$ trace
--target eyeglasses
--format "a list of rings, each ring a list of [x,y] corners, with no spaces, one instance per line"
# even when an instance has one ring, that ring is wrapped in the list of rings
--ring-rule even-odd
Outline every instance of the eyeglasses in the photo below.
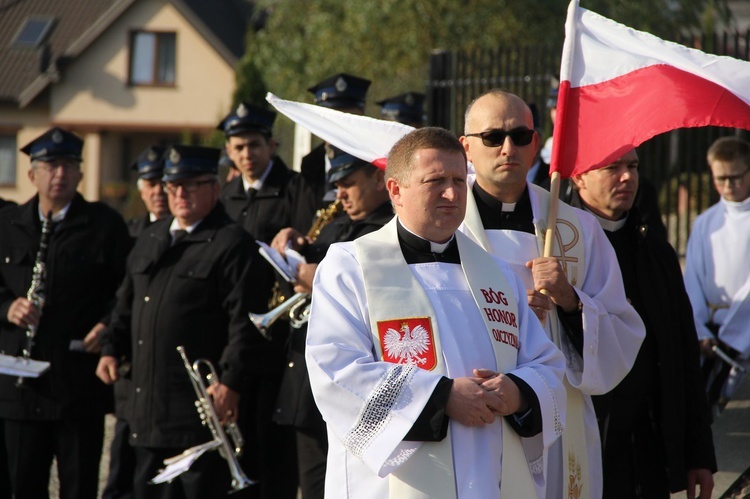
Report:
[[[65,173],[76,171],[80,169],[80,164],[74,160],[60,159],[54,159],[49,161],[40,161],[35,163],[34,166],[35,169],[42,170],[48,173],[51,173],[55,171],[61,166]]]
[[[193,193],[197,191],[201,185],[212,183],[216,181],[213,179],[207,179],[205,180],[201,180],[189,181],[178,184],[176,184],[169,182],[164,183],[164,189],[170,194],[175,195],[180,187],[182,188],[184,192]]]
[[[731,185],[738,186],[742,183],[745,177],[750,171],[750,167],[748,167],[743,173],[734,175],[725,175],[713,176],[713,181],[717,184],[723,185],[726,181]]]
[[[468,133],[464,136],[471,137],[480,137],[484,146],[489,147],[498,147],[503,145],[506,137],[510,137],[514,145],[519,146],[524,146],[528,145],[532,142],[535,132],[533,129],[520,128],[509,131],[498,129],[489,130],[484,132],[476,133]]]

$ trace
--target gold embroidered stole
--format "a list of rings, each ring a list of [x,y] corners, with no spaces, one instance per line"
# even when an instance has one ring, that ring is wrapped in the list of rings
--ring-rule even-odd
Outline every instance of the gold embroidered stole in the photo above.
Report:
[[[440,333],[433,308],[426,293],[404,259],[398,241],[395,218],[382,229],[355,240],[356,253],[363,272],[373,340],[378,358],[390,361],[389,352],[384,351],[383,325],[396,323],[411,324],[426,319],[432,330],[434,345],[434,362],[409,359],[415,366],[424,367],[427,363],[435,373],[446,373],[440,342]],[[512,291],[492,257],[461,233],[456,233],[463,269],[473,296],[482,314],[495,354],[499,372],[511,371],[516,365],[518,330],[503,323],[490,323],[489,318],[499,314],[517,316],[517,306]],[[390,497],[408,499],[455,498],[457,493],[450,432],[442,442],[424,442],[413,456],[389,476]],[[503,418],[499,418],[503,427],[503,451],[501,497],[535,497],[534,484],[519,437]],[[507,306],[487,302],[502,296],[508,302]],[[507,343],[495,340],[504,333]]]
[[[566,426],[562,437],[563,457],[563,489],[570,499],[588,499],[590,492],[588,485],[590,483],[586,434],[584,420],[584,401],[583,394],[569,383],[567,375],[563,379],[567,394],[566,417]],[[585,246],[579,219],[572,207],[560,201],[558,208],[558,215],[552,254],[559,259],[569,281],[574,286],[582,284],[585,267]],[[470,233],[486,251],[492,252],[471,188],[467,196],[467,207],[464,222]],[[551,338],[560,349],[565,352],[560,336],[561,325],[555,308],[552,308],[549,321]],[[548,214],[549,192],[542,188],[533,184],[527,184],[530,190],[536,194],[539,201],[538,214]],[[539,219],[535,224],[539,255],[543,255],[544,239],[547,224],[545,219]],[[533,255],[528,255],[531,260]]]

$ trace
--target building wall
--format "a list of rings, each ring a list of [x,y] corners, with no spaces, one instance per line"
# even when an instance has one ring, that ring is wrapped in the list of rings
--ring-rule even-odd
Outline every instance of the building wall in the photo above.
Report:
[[[54,125],[69,129],[85,140],[82,169],[84,174],[79,190],[88,200],[96,200],[128,179],[127,166],[145,146],[143,141],[153,138],[149,143],[173,139],[180,136],[207,136],[229,109],[235,84],[234,68],[222,58],[192,25],[186,21],[174,7],[165,0],[143,0],[135,3],[85,50],[62,70],[61,80],[50,87],[25,109],[4,106],[0,107],[0,130],[17,130],[17,146],[21,147]],[[176,32],[176,81],[173,87],[128,86],[129,44],[131,30],[165,31]],[[27,156],[19,152],[16,163],[16,186],[0,186],[0,197],[20,202],[28,200],[35,192],[27,177],[29,162]],[[130,151],[122,150],[125,142],[135,145]]]
[[[193,27],[187,22],[171,4],[157,0],[144,0],[135,4],[86,50],[64,74],[63,80],[52,88],[50,112],[53,121],[61,124],[106,127],[201,129],[211,130],[229,108],[234,87],[234,68],[221,58]],[[174,87],[158,87],[128,86],[129,44],[130,31],[139,30],[176,32],[176,83]]]

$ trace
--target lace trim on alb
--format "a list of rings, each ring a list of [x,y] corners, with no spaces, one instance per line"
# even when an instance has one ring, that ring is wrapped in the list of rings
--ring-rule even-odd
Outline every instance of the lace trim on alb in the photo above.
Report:
[[[530,471],[534,475],[541,475],[544,471],[544,457],[542,456],[533,460],[528,463]]]
[[[391,417],[391,411],[401,395],[404,388],[409,382],[418,368],[410,365],[397,364],[390,368],[371,392],[355,425],[344,438],[344,446],[355,456],[361,459],[365,451],[376,437],[383,431]]]

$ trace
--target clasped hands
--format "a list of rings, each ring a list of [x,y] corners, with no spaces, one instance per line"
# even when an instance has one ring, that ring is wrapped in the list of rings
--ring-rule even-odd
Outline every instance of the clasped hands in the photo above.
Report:
[[[452,419],[467,426],[480,427],[494,422],[496,416],[505,416],[526,411],[528,407],[528,403],[518,387],[511,378],[503,374],[487,369],[473,369],[474,377],[466,377],[454,379],[446,409],[446,414]]]

